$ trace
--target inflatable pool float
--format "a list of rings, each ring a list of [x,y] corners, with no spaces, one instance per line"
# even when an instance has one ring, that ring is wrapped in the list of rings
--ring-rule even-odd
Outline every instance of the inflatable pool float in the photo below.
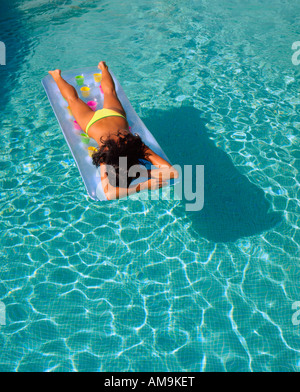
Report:
[[[94,200],[107,201],[106,197],[101,184],[100,172],[92,163],[91,155],[93,150],[97,147],[97,143],[92,139],[87,137],[80,129],[79,125],[75,122],[67,103],[63,98],[56,84],[50,75],[41,80],[49,100],[67,143],[79,170],[86,188],[88,195]],[[63,78],[69,83],[74,86],[79,96],[83,101],[92,105],[97,106],[97,110],[103,108],[103,95],[101,87],[101,75],[96,67],[92,67],[78,70],[73,70],[62,72]],[[133,108],[120,84],[110,69],[110,72],[113,78],[118,96],[126,112],[131,133],[137,133],[146,145],[163,158],[169,161],[166,155],[153,136],[139,117]],[[138,182],[143,179],[133,181]]]

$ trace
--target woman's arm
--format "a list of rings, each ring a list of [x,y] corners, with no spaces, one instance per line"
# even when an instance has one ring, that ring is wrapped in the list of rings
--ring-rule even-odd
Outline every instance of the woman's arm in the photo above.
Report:
[[[166,180],[167,180],[180,177],[179,176],[179,174],[177,170],[167,161],[154,152],[148,147],[147,148],[145,152],[146,156],[146,158],[155,166],[159,168],[157,169],[152,169],[151,172],[151,177],[154,178],[160,178]]]
[[[105,165],[100,165],[101,179],[104,192],[108,200],[119,199],[141,191],[143,190],[150,189],[152,190],[160,188],[163,186],[167,185],[167,182],[160,178],[156,179],[157,178],[147,180],[138,184],[128,188],[116,187],[112,186],[109,182],[107,173]]]

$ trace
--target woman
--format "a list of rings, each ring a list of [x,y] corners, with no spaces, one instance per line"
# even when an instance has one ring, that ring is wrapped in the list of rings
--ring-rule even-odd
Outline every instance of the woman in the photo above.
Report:
[[[95,112],[79,98],[75,88],[66,82],[61,76],[61,70],[49,71],[63,96],[67,101],[74,116],[76,121],[80,126],[91,138],[95,139],[99,146],[98,151],[93,154],[92,158],[94,164],[98,167],[100,166],[102,184],[106,196],[109,200],[117,198],[121,198],[139,191],[147,189],[157,189],[167,184],[167,180],[174,178],[178,178],[178,172],[165,160],[155,153],[148,147],[144,144],[139,136],[131,134],[124,109],[118,98],[115,88],[114,82],[104,61],[100,61],[98,67],[102,72],[102,78],[101,85],[104,95],[104,100],[103,109]],[[140,159],[145,159],[151,162],[157,168],[150,171],[145,169],[142,173],[136,168],[140,166]],[[134,186],[130,186],[131,181],[140,175],[151,179]]]

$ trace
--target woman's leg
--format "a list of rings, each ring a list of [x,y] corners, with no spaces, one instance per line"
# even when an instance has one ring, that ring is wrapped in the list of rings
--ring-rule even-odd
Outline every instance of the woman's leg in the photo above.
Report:
[[[81,129],[85,131],[86,127],[94,115],[94,111],[85,103],[79,98],[77,93],[74,87],[67,83],[61,76],[61,72],[59,69],[54,71],[48,71],[51,75],[56,83],[61,93],[68,103],[75,119],[81,128]]]
[[[103,108],[114,110],[123,115],[126,117],[126,114],[124,109],[121,103],[118,98],[117,94],[115,90],[115,85],[113,80],[108,70],[108,68],[105,62],[101,61],[98,66],[98,67],[102,72],[102,76],[101,85],[104,95],[104,101]]]

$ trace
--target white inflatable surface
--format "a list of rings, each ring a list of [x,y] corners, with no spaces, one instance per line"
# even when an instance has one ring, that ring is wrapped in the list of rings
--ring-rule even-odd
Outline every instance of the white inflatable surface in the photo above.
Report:
[[[74,129],[74,119],[67,108],[68,104],[63,98],[56,84],[50,75],[41,80],[49,100],[58,121],[67,143],[71,151],[83,180],[89,196],[94,200],[107,201],[107,199],[102,188],[99,170],[92,164],[92,160],[88,153],[88,147],[92,146],[97,147],[97,143],[91,138],[89,144],[83,143],[80,134],[84,132]],[[88,68],[80,69],[62,72],[62,75],[65,80],[76,88],[79,96],[84,102],[95,101],[98,103],[97,110],[103,109],[103,96],[99,87],[100,83],[95,83],[93,75],[96,73],[101,73],[97,67],[90,67]],[[145,144],[160,156],[169,161],[165,154],[153,136],[139,117],[133,108],[120,84],[109,68],[115,83],[117,93],[126,113],[131,132],[139,134]],[[82,86],[78,86],[74,77],[80,75],[84,75],[84,86],[90,87],[90,95],[87,99],[83,97],[80,90]]]

